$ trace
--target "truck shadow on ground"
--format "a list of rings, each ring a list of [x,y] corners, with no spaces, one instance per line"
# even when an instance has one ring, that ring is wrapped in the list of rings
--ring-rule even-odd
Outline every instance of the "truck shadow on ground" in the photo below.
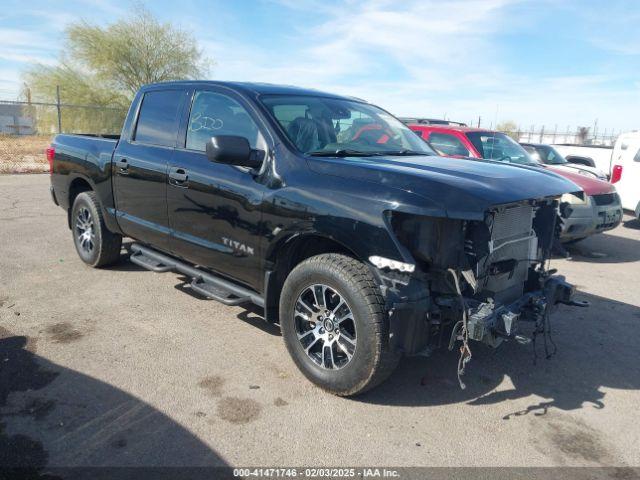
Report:
[[[636,230],[640,230],[640,219],[636,218],[631,218],[623,222],[623,227]]]
[[[54,460],[57,466],[130,466],[227,466],[220,456],[190,432],[162,413],[140,400],[106,383],[47,361],[36,354],[36,341],[23,336],[16,336],[0,326],[0,478],[10,468],[20,468],[18,476],[22,478],[57,478],[47,474],[49,461]],[[19,478],[11,473],[8,478]]]
[[[572,256],[569,261],[576,262],[603,263],[603,264],[628,263],[640,260],[640,241],[616,235],[606,233],[602,233],[588,238],[574,244],[564,246]]]
[[[522,346],[508,341],[495,351],[480,344],[472,344],[473,356],[463,380],[467,387],[464,391],[459,386],[456,373],[458,352],[441,349],[428,358],[419,357],[405,358],[390,379],[377,388],[353,400],[366,403],[406,406],[434,406],[461,403],[480,405],[496,404],[535,395],[542,398],[523,409],[505,413],[504,420],[528,414],[543,415],[551,408],[572,410],[586,407],[600,409],[606,406],[604,388],[628,389],[633,390],[640,389],[640,364],[637,360],[637,346],[640,342],[640,330],[636,328],[640,317],[640,308],[606,298],[578,292],[578,298],[589,301],[592,305],[586,309],[561,306],[552,317],[553,338],[558,350],[551,358],[546,359],[542,337],[538,337],[535,356],[533,345]],[[637,257],[631,253],[637,241],[613,235],[602,234],[581,242],[594,248],[613,252],[610,256],[585,260],[600,262],[630,262],[640,259],[640,250]],[[280,336],[279,326],[264,322],[261,309],[246,303],[237,315],[238,319],[255,327],[270,335]],[[205,300],[188,288],[188,278],[178,275],[180,282],[175,288]]]
[[[640,317],[640,308],[597,296],[579,294],[578,298],[590,301],[591,307],[582,309],[562,306],[552,317],[553,338],[557,347],[557,354],[546,360],[541,337],[537,342],[537,360],[535,365],[532,345],[520,345],[510,342],[495,350],[477,344],[472,346],[473,357],[463,378],[467,387],[464,391],[459,386],[456,374],[458,351],[439,351],[428,358],[405,358],[392,377],[383,385],[355,399],[366,403],[407,406],[434,406],[461,403],[480,406],[525,398],[533,395],[541,397],[523,409],[511,411],[505,406],[504,420],[524,415],[545,415],[550,408],[569,410],[584,408],[606,409],[606,388],[640,390],[640,367],[636,348],[640,340],[640,332],[637,328]]]

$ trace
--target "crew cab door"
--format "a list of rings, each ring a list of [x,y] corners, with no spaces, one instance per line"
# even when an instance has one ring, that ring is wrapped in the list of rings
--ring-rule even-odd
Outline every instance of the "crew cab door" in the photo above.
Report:
[[[167,170],[174,153],[178,132],[179,116],[188,92],[183,89],[147,90],[140,99],[136,121],[130,127],[130,132],[121,139],[114,153],[112,164],[113,182],[117,221],[124,234],[163,250],[169,250],[169,225],[167,211]]]
[[[256,172],[244,167],[210,162],[205,152],[205,144],[213,135],[233,135],[246,137],[253,148],[268,150],[263,128],[252,109],[239,97],[224,90],[212,88],[192,91],[191,109],[185,108],[181,139],[169,166],[167,197],[168,201],[169,223],[172,230],[172,241],[171,248],[178,256],[259,290],[262,285],[261,250],[264,237],[261,204],[265,190]]]

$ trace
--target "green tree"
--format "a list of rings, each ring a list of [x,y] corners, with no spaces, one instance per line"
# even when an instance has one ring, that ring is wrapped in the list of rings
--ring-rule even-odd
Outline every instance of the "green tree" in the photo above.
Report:
[[[63,104],[91,105],[112,108],[97,115],[95,110],[66,108],[63,112],[63,131],[90,131],[91,121],[106,123],[95,131],[113,131],[113,125],[119,125],[136,91],[144,84],[165,81],[202,77],[207,75],[209,64],[198,47],[195,39],[188,33],[168,23],[161,23],[141,5],[137,5],[130,16],[107,26],[92,25],[84,21],[70,24],[66,29],[64,48],[57,65],[47,66],[39,64],[33,65],[24,72],[24,80],[33,100],[56,102],[56,89],[59,85],[61,100]],[[52,122],[38,117],[38,124]]]
[[[508,120],[498,124],[495,129],[506,134],[512,138],[516,141],[519,141],[519,137],[518,126],[514,121]]]
[[[132,19],[119,21],[105,28],[83,22],[71,25],[67,30],[68,46],[71,57],[94,73],[98,79],[116,90],[124,92],[131,96],[144,84],[181,79],[192,79],[205,75],[208,68],[207,62],[202,60],[202,53],[191,35],[169,24],[162,24],[143,7],[139,7]]]

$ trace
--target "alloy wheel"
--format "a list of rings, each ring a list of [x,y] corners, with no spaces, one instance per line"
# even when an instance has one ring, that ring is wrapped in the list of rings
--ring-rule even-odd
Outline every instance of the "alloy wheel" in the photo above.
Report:
[[[357,336],[355,321],[350,307],[340,293],[333,288],[323,284],[314,284],[305,288],[300,294],[295,304],[294,319],[296,333],[299,341],[308,357],[317,365],[327,370],[336,370],[345,367],[352,359],[356,349],[356,340]]]
[[[85,253],[92,253],[95,247],[95,243],[94,222],[91,213],[88,208],[83,206],[78,210],[76,218],[75,227],[76,236],[80,247]]]

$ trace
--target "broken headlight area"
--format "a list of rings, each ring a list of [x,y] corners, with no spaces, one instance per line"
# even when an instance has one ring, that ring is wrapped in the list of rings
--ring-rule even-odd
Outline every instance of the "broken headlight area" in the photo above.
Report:
[[[399,294],[392,310],[391,327],[393,345],[408,354],[420,354],[447,343],[451,349],[458,341],[462,341],[461,370],[470,356],[469,341],[475,340],[496,348],[506,338],[528,344],[529,339],[521,334],[519,328],[522,322],[533,322],[533,334],[547,332],[549,313],[556,303],[570,303],[574,290],[561,276],[555,276],[545,268],[550,256],[556,231],[559,203],[555,198],[537,201],[528,201],[495,207],[486,212],[483,220],[473,220],[427,217],[398,213],[393,214],[391,224],[400,243],[411,253],[416,265],[411,281],[406,284],[406,303]]]
[[[588,206],[590,202],[589,197],[584,191],[578,191],[576,192],[563,194],[560,198],[558,206],[559,222],[561,224],[563,219],[567,219],[571,216],[575,209],[574,207]]]
[[[397,238],[415,260],[415,274],[427,284],[431,296],[457,294],[455,286],[448,270],[453,269],[460,278],[462,295],[481,301],[490,299],[495,303],[506,304],[511,303],[528,291],[541,289],[541,279],[544,275],[544,265],[551,252],[556,225],[557,201],[527,202],[497,207],[485,213],[483,221],[418,216],[399,213],[393,214],[391,223]]]

